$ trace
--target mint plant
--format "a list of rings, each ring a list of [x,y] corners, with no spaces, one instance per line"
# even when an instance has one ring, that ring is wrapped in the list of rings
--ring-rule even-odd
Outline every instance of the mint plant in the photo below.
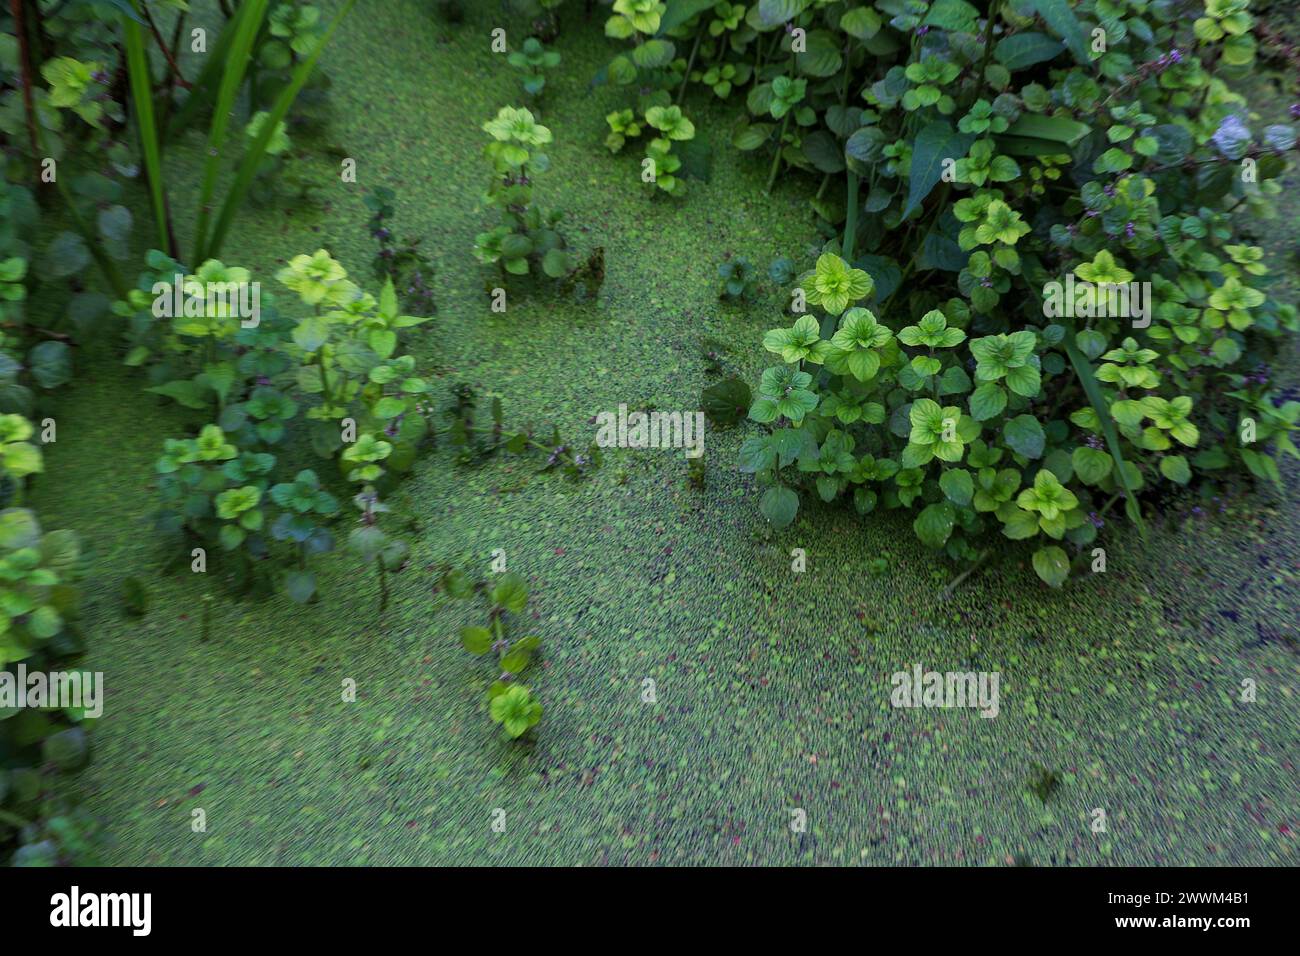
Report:
[[[794,318],[769,331],[762,342],[782,363],[763,372],[748,416],[763,427],[741,450],[741,467],[759,479],[761,512],[776,526],[794,521],[803,489],[827,499],[849,498],[861,513],[881,507],[911,509],[919,539],[967,566],[987,558],[998,538],[1027,542],[1029,564],[1051,586],[1087,565],[1099,532],[1117,505],[1142,532],[1142,496],[1178,491],[1211,498],[1242,473],[1279,482],[1278,456],[1299,456],[1293,438],[1300,405],[1248,370],[1270,366],[1300,326],[1295,308],[1270,299],[1263,251],[1243,240],[1228,209],[1267,217],[1295,142],[1294,124],[1257,125],[1231,84],[1254,64],[1253,19],[1246,1],[1205,2],[1203,17],[1187,19],[1171,4],[1056,3],[1048,15],[1032,2],[902,4],[884,0],[869,4],[761,4],[749,9],[726,51],[704,39],[716,18],[703,11],[669,21],[665,42],[688,41],[695,50],[686,83],[740,54],[752,63],[746,122],[731,138],[739,150],[774,150],[772,173],[789,166],[822,176],[813,206],[829,239],[814,271],[791,281]],[[836,178],[844,183],[842,205],[825,195]],[[1103,49],[1085,41],[1098,26],[1108,39]]]
[[[526,275],[535,267],[551,278],[563,278],[573,267],[572,256],[558,227],[563,214],[557,211],[546,213],[534,202],[533,179],[549,167],[549,157],[540,149],[552,141],[551,130],[537,122],[532,112],[525,108],[502,107],[495,118],[482,125],[492,139],[483,152],[492,165],[494,177],[486,197],[488,203],[496,209],[502,222],[476,237],[474,253],[481,263],[497,265],[503,274]]]
[[[479,594],[486,598],[487,608],[484,624],[465,626],[460,633],[461,645],[471,653],[480,656],[493,655],[498,676],[489,687],[487,695],[490,716],[512,740],[521,737],[540,721],[543,709],[530,688],[518,682],[518,678],[531,664],[541,645],[541,637],[534,635],[514,636],[510,615],[522,615],[527,607],[528,585],[521,576],[512,572],[503,574],[488,582],[472,583],[463,572],[451,571],[444,574],[442,585],[448,596],[461,601]]]
[[[561,57],[558,52],[546,49],[542,42],[536,37],[528,37],[518,50],[512,51],[507,58],[509,65],[521,73],[523,92],[530,97],[537,98],[541,96],[546,84],[545,71],[554,69],[561,63]]]

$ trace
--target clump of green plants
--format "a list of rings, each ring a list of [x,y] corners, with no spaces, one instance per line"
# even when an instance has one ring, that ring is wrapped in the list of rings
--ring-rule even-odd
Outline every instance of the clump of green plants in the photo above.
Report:
[[[1059,788],[1062,780],[1059,775],[1047,768],[1038,765],[1032,773],[1027,784],[1028,790],[1042,803],[1046,804]]]
[[[482,421],[480,396],[468,383],[458,383],[451,388],[453,402],[445,411],[448,424],[446,430],[448,444],[455,449],[458,464],[479,463],[499,453],[522,455],[528,452],[544,454],[545,458],[539,473],[556,471],[573,480],[588,476],[603,465],[603,457],[599,447],[593,440],[584,452],[562,439],[556,426],[552,426],[549,437],[539,437],[533,429],[507,430],[505,426],[504,407],[501,397],[493,397],[488,404],[488,420]]]
[[[718,297],[725,300],[740,301],[749,297],[754,290],[756,279],[756,271],[747,258],[739,257],[734,259],[728,258],[718,265],[718,275],[722,282]]]
[[[428,257],[420,248],[421,238],[410,237],[398,242],[389,224],[394,212],[395,192],[385,187],[378,187],[366,194],[363,200],[371,215],[367,223],[369,234],[380,246],[371,264],[375,277],[380,280],[390,279],[399,293],[404,310],[419,315],[432,316],[436,311],[432,283],[434,272],[432,264]]]
[[[1119,8],[1061,2],[1045,17],[1040,6],[1018,0],[993,3],[987,13],[961,1],[912,6],[883,1],[870,5],[761,5],[744,19],[779,58],[757,68],[747,104],[754,118],[733,140],[740,148],[777,144],[776,162],[843,179],[845,201],[838,214],[822,201],[829,237],[815,268],[793,281],[792,320],[768,331],[762,344],[782,362],[764,371],[748,416],[764,428],[741,449],[741,468],[759,477],[761,511],[775,527],[793,522],[805,489],[825,501],[851,500],[856,510],[908,509],[919,539],[969,567],[1000,551],[997,540],[1025,541],[1029,563],[1044,582],[1060,587],[1074,569],[1098,570],[1094,543],[1117,509],[1143,532],[1143,500],[1172,493],[1209,498],[1251,476],[1280,484],[1279,456],[1295,456],[1300,404],[1283,394],[1270,370],[1300,325],[1295,308],[1267,297],[1271,278],[1261,250],[1238,236],[1232,210],[1268,217],[1296,139],[1294,123],[1255,128],[1229,81],[1250,69],[1254,57],[1247,3],[1208,6],[1198,25],[1164,2]],[[1083,39],[1099,24],[1112,42],[1094,52]],[[795,28],[806,32],[807,51],[791,46]]]
[[[127,364],[145,369],[152,392],[201,413],[206,420],[195,437],[168,440],[156,467],[163,507],[158,520],[163,530],[182,531],[235,556],[240,578],[257,587],[266,558],[289,549],[281,586],[294,601],[315,600],[318,585],[309,559],[335,547],[329,526],[339,513],[337,498],[313,468],[285,474],[292,425],[318,455],[334,463],[339,480],[387,493],[413,465],[431,430],[429,384],[417,371],[414,356],[400,352],[402,334],[430,319],[401,313],[391,276],[375,298],[351,281],[342,265],[325,250],[293,257],[277,276],[307,311],[294,321],[279,310],[274,295],[258,293],[256,315],[245,314],[245,301],[232,293],[253,283],[248,271],[209,259],[194,274],[158,251],[152,252],[138,288],[114,308],[127,319]],[[386,544],[379,549],[391,565],[394,549]],[[367,548],[358,549],[369,563],[375,557]]]
[[[545,70],[552,70],[560,64],[562,58],[558,52],[546,49],[543,43],[536,37],[528,37],[518,50],[513,51],[507,56],[508,64],[522,74],[522,88],[526,95],[535,98],[540,97],[546,85]]]
[[[0,92],[0,124],[14,160],[8,170],[14,178],[43,176],[55,186],[70,228],[56,236],[49,249],[55,277],[71,276],[95,264],[119,300],[129,291],[117,262],[128,258],[137,225],[122,199],[123,181],[140,178],[148,189],[152,243],[174,256],[180,256],[162,158],[174,139],[210,116],[192,258],[199,262],[218,254],[239,207],[266,173],[281,170],[280,155],[288,149],[285,122],[294,108],[304,113],[328,82],[313,71],[323,48],[356,0],[346,0],[333,22],[321,23],[318,8],[293,0],[255,0],[235,10],[212,40],[197,76],[185,77],[179,65],[180,44],[189,39],[184,8],[175,9],[170,41],[165,40],[152,9],[138,10],[130,4],[76,4],[39,12],[24,3],[13,8],[9,34],[25,39],[13,51],[15,81]],[[246,90],[251,121],[239,147],[240,129],[231,122],[237,98]],[[106,310],[109,299],[79,297],[76,309],[82,317]],[[228,187],[218,192],[223,157],[238,156]],[[164,65],[161,79],[154,77],[154,59]]]
[[[546,42],[551,42],[558,36],[560,28],[559,10],[564,4],[566,0],[507,0],[508,9],[513,13],[530,21],[532,30],[535,35]]]
[[[67,530],[43,531],[37,515],[28,508],[7,507],[0,511],[0,711],[6,712],[0,726],[0,849],[16,866],[93,863],[96,823],[72,802],[61,781],[64,775],[81,769],[90,757],[87,729],[97,715],[87,713],[90,702],[81,707],[19,707],[16,696],[30,689],[24,673],[63,671],[86,648],[79,625],[81,544],[77,534]],[[5,481],[21,485],[27,476],[39,470],[40,450],[26,443],[31,427],[14,415],[0,416],[3,450],[0,468]]]
[[[541,645],[541,637],[532,634],[515,637],[512,632],[511,615],[519,616],[525,612],[529,594],[527,582],[515,572],[504,573],[488,582],[474,582],[463,571],[449,570],[442,576],[442,587],[451,599],[464,600],[479,596],[484,597],[487,608],[484,623],[462,627],[460,636],[462,646],[471,653],[480,656],[492,655],[498,675],[488,689],[487,698],[490,718],[512,739],[520,738],[541,720],[543,708],[530,688],[517,680],[530,665]]]
[[[407,542],[387,532],[381,525],[381,517],[391,509],[380,500],[374,488],[367,484],[353,499],[353,503],[360,513],[358,523],[349,534],[348,543],[353,552],[359,555],[364,563],[375,567],[380,594],[380,613],[386,610],[389,600],[388,575],[399,571],[406,566],[410,551]]]
[[[563,216],[559,211],[544,212],[534,201],[533,179],[549,167],[549,157],[539,149],[552,141],[552,131],[537,122],[532,112],[525,108],[504,107],[482,127],[493,138],[483,152],[493,166],[494,177],[485,199],[500,215],[501,223],[476,237],[474,253],[481,263],[498,265],[504,274],[526,275],[535,267],[551,278],[563,278],[573,267],[572,255],[557,227]]]

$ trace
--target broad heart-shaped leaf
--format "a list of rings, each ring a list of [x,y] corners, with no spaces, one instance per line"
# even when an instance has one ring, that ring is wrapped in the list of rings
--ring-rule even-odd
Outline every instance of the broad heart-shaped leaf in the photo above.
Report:
[[[72,379],[71,352],[67,343],[59,341],[46,341],[36,345],[28,352],[27,363],[33,377],[42,388],[55,388],[68,382]]]
[[[843,151],[838,141],[825,130],[818,130],[804,137],[802,147],[805,156],[817,170],[827,173],[841,173],[845,168]]]
[[[1192,474],[1186,458],[1180,454],[1162,458],[1159,466],[1162,475],[1171,481],[1185,485],[1191,480]]]
[[[659,35],[664,34],[683,24],[697,14],[710,9],[715,5],[716,0],[667,0],[666,8],[660,19]]]
[[[978,421],[985,421],[999,415],[1007,405],[1007,394],[996,382],[989,382],[981,385],[972,392],[969,402],[972,417]]]
[[[1052,31],[1063,39],[1066,45],[1080,63],[1086,64],[1090,62],[1086,35],[1083,27],[1073,11],[1071,0],[1031,0],[1031,5]]]
[[[493,641],[489,629],[481,626],[467,626],[461,629],[461,642],[463,647],[470,652],[477,655],[485,654],[491,647]]]
[[[871,276],[874,286],[871,301],[882,302],[887,300],[901,282],[902,272],[897,262],[888,256],[868,255],[853,262],[854,267],[863,269]]]
[[[947,121],[934,120],[920,130],[916,138],[913,149],[908,199],[903,214],[907,215],[921,204],[941,178],[945,159],[957,160],[966,156],[976,135],[957,132]]]
[[[522,612],[526,606],[528,595],[527,584],[521,576],[513,572],[508,572],[501,577],[492,588],[491,599],[494,604],[514,613]]]
[[[748,437],[741,447],[738,458],[738,464],[740,472],[753,473],[775,467],[777,460],[777,451],[767,435]]]
[[[733,147],[742,151],[752,151],[763,145],[770,137],[775,125],[770,123],[757,123],[744,125],[734,133],[731,140]]]
[[[937,27],[944,30],[966,32],[974,32],[980,11],[965,0],[934,0],[923,22],[924,25]]]
[[[1095,485],[1100,484],[1111,472],[1113,465],[1113,461],[1110,455],[1101,450],[1085,446],[1081,446],[1073,450],[1071,458],[1074,471],[1078,478],[1086,484]]]
[[[773,486],[766,491],[760,500],[760,511],[763,515],[774,527],[781,528],[788,526],[794,519],[799,507],[799,497],[793,490],[783,486]]]
[[[1060,587],[1069,576],[1070,566],[1069,558],[1064,550],[1057,546],[1047,546],[1040,549],[1033,554],[1032,563],[1035,571],[1042,580],[1053,587]]]
[[[951,535],[955,521],[955,515],[952,505],[946,501],[926,506],[914,521],[913,528],[919,539],[929,547],[937,549],[942,547]]]
[[[776,26],[787,22],[802,12],[809,4],[809,0],[758,0],[758,11],[760,19],[765,26]]]
[[[316,590],[316,580],[314,572],[308,571],[296,570],[286,573],[284,583],[286,592],[291,599],[298,603],[306,603],[312,597]]]
[[[1044,34],[1036,32],[1023,32],[1003,39],[997,42],[994,52],[995,58],[1013,72],[1053,59],[1066,50],[1062,42]]]
[[[1045,448],[1046,437],[1042,426],[1032,415],[1023,414],[1007,422],[1004,428],[1004,442],[1011,449],[1027,458],[1034,459],[1041,457]]]
[[[33,546],[39,542],[41,531],[34,512],[28,509],[18,508],[7,508],[0,512],[0,548],[11,550]]]
[[[969,472],[963,469],[950,469],[943,472],[939,483],[941,489],[949,500],[960,506],[969,505],[974,493],[974,487],[973,480]]]
[[[701,408],[709,419],[719,425],[732,425],[744,417],[751,402],[752,396],[751,389],[744,381],[733,377],[703,389],[701,395]]]

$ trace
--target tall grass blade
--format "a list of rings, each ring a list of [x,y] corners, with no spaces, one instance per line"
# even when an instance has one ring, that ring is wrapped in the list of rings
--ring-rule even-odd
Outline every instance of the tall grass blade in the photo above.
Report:
[[[222,77],[230,49],[241,24],[248,16],[252,8],[250,4],[241,4],[222,30],[211,49],[205,56],[204,66],[192,84],[190,93],[172,117],[165,132],[166,138],[171,141],[193,123],[203,107],[212,103],[216,89]]]
[[[1126,497],[1126,513],[1137,527],[1141,536],[1146,539],[1146,530],[1135,494],[1129,483],[1115,423],[1089,361],[1078,349],[1074,341],[1074,330],[1069,327],[1063,341],[1068,355],[1082,386],[1100,421],[1102,430],[1110,453],[1115,462],[1117,480]]]
[[[136,20],[123,15],[122,20],[130,88],[144,163],[149,185],[151,203],[158,232],[158,249],[171,252],[162,171],[161,151],[157,133],[152,90],[152,78],[141,26]]]
[[[308,56],[295,67],[290,82],[281,92],[257,136],[246,150],[205,249],[205,258],[215,257],[219,252],[236,210],[242,202],[263,159],[272,134],[288,113],[298,94],[307,81],[317,61],[340,23],[355,4],[357,0],[348,0]]]
[[[240,9],[248,8],[247,16],[240,19],[225,63],[211,124],[200,191],[199,209],[195,231],[194,267],[210,257],[208,235],[215,190],[220,171],[222,156],[237,96],[251,58],[251,53],[266,13],[269,0],[245,0]]]

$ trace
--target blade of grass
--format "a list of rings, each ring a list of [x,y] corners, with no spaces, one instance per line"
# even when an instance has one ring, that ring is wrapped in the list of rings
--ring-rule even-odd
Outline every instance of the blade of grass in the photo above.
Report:
[[[355,4],[357,0],[347,0],[309,55],[295,67],[290,82],[281,92],[257,136],[247,148],[226,198],[205,250],[206,257],[210,258],[218,254],[237,208],[242,202],[262,160],[273,133],[286,116],[294,101],[309,77],[316,63],[338,26]]]
[[[149,184],[151,202],[158,231],[158,249],[174,253],[169,238],[161,163],[161,151],[157,134],[152,91],[152,79],[141,25],[125,15],[122,20],[130,88],[144,163]]]
[[[1126,500],[1125,512],[1137,527],[1141,537],[1146,540],[1146,531],[1134,490],[1129,483],[1118,433],[1114,420],[1091,365],[1075,344],[1075,330],[1072,323],[1057,317],[1055,321],[1067,330],[1062,343],[1089,401],[1097,415],[1109,452],[1114,460],[1118,483]],[[1033,293],[1041,308],[1042,296],[1034,289]]]
[[[1090,364],[1087,359],[1078,349],[1074,341],[1074,330],[1068,326],[1064,341],[1065,349],[1083,388],[1099,419],[1109,452],[1115,461],[1117,480],[1126,498],[1126,512],[1137,527],[1142,538],[1146,539],[1146,532],[1134,491],[1130,486],[1117,430],[1109,408]]]
[[[193,81],[190,94],[173,116],[166,129],[166,139],[174,139],[192,123],[204,105],[212,102],[215,90],[221,78],[230,48],[244,18],[248,16],[251,6],[243,3],[222,30],[212,48],[205,56],[205,63],[197,78]]]
[[[211,124],[200,192],[198,216],[195,231],[194,266],[209,258],[208,230],[216,185],[220,170],[222,155],[237,95],[245,74],[256,38],[261,28],[269,0],[247,0],[240,6],[249,8],[247,17],[240,20],[222,76]]]

